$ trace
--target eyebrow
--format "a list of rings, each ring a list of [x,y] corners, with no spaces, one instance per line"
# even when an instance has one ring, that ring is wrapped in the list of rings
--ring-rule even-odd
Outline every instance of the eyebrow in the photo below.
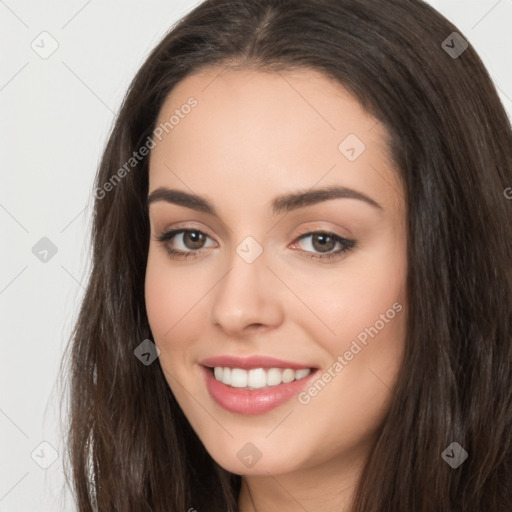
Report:
[[[358,191],[342,186],[331,186],[318,189],[312,189],[305,191],[298,191],[278,196],[271,201],[272,214],[276,215],[284,212],[288,212],[330,200],[343,198],[356,199],[363,201],[375,208],[382,210],[382,206],[370,197]],[[151,203],[159,201],[163,201],[185,207],[215,216],[218,216],[215,208],[211,202],[207,199],[198,195],[175,189],[170,189],[166,187],[159,187],[149,194],[147,201],[148,208]]]

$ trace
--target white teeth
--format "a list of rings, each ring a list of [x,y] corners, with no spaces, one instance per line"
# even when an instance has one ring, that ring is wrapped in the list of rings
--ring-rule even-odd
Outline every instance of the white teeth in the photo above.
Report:
[[[310,374],[311,370],[307,369],[301,369],[295,371],[295,379],[298,380]]]
[[[276,368],[272,368],[266,371],[266,384],[269,386],[273,386],[281,384],[281,379],[282,373],[281,369]]]
[[[266,377],[264,369],[260,368],[254,369],[249,370],[248,375],[248,386],[254,388],[261,388],[266,386]]]
[[[214,374],[215,378],[219,381],[222,381],[223,379],[223,368],[221,367],[215,367],[214,370]]]
[[[291,369],[285,369],[282,374],[282,382],[284,383],[288,383],[293,381],[294,379],[295,381],[295,371]]]
[[[238,388],[260,389],[261,388],[278,385],[282,383],[287,383],[304,378],[311,373],[311,369],[298,369],[300,370],[289,369],[271,368],[266,370],[262,368],[258,368],[247,370],[238,368],[218,367],[214,367],[214,376],[216,380],[230,386]]]
[[[242,369],[237,368],[233,368],[231,371],[231,386],[240,388],[247,387],[248,383],[248,372]]]

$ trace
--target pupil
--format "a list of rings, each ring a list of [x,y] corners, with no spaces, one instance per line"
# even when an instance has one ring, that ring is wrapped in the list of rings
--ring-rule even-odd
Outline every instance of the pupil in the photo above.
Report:
[[[192,245],[201,245],[202,234],[198,232],[193,232],[193,231],[188,233],[188,237],[192,240]]]
[[[328,235],[324,235],[320,234],[321,235],[316,235],[313,240],[313,244],[316,245],[314,241],[318,241],[320,245],[319,246],[320,249],[325,251],[326,252],[327,252],[332,249],[332,246],[327,247],[328,244],[330,239],[332,245],[333,239],[333,238]]]

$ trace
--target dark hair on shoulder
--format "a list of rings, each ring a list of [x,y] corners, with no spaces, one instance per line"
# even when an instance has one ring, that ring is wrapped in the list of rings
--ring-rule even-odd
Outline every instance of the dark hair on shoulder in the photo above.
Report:
[[[512,132],[510,122],[487,70],[471,45],[455,59],[441,45],[454,32],[465,35],[434,9],[421,0],[206,0],[175,24],[150,54],[131,83],[111,133],[97,173],[92,233],[92,269],[69,347],[70,390],[68,447],[70,477],[79,511],[186,511],[191,507],[212,512],[236,512],[241,477],[225,471],[208,454],[179,407],[158,364],[143,366],[132,353],[143,340],[152,337],[145,309],[144,283],[149,241],[148,194],[148,158],[143,158],[108,194],[103,187],[151,134],[164,100],[176,84],[189,75],[209,67],[274,71],[310,69],[320,71],[346,88],[389,131],[389,151],[406,192],[409,267],[407,276],[408,324],[404,358],[388,412],[358,486],[353,512],[511,512],[512,506],[512,203],[503,191],[512,186]],[[454,470],[440,456],[450,443],[457,442],[470,454],[467,460]]]

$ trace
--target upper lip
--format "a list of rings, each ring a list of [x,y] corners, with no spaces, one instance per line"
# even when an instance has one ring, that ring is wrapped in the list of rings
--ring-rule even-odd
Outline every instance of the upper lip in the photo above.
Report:
[[[266,368],[279,368],[302,369],[306,369],[313,368],[313,366],[290,361],[287,361],[266,356],[260,355],[245,357],[240,357],[229,355],[222,355],[207,358],[200,361],[200,364],[207,367],[224,367],[245,369]]]

